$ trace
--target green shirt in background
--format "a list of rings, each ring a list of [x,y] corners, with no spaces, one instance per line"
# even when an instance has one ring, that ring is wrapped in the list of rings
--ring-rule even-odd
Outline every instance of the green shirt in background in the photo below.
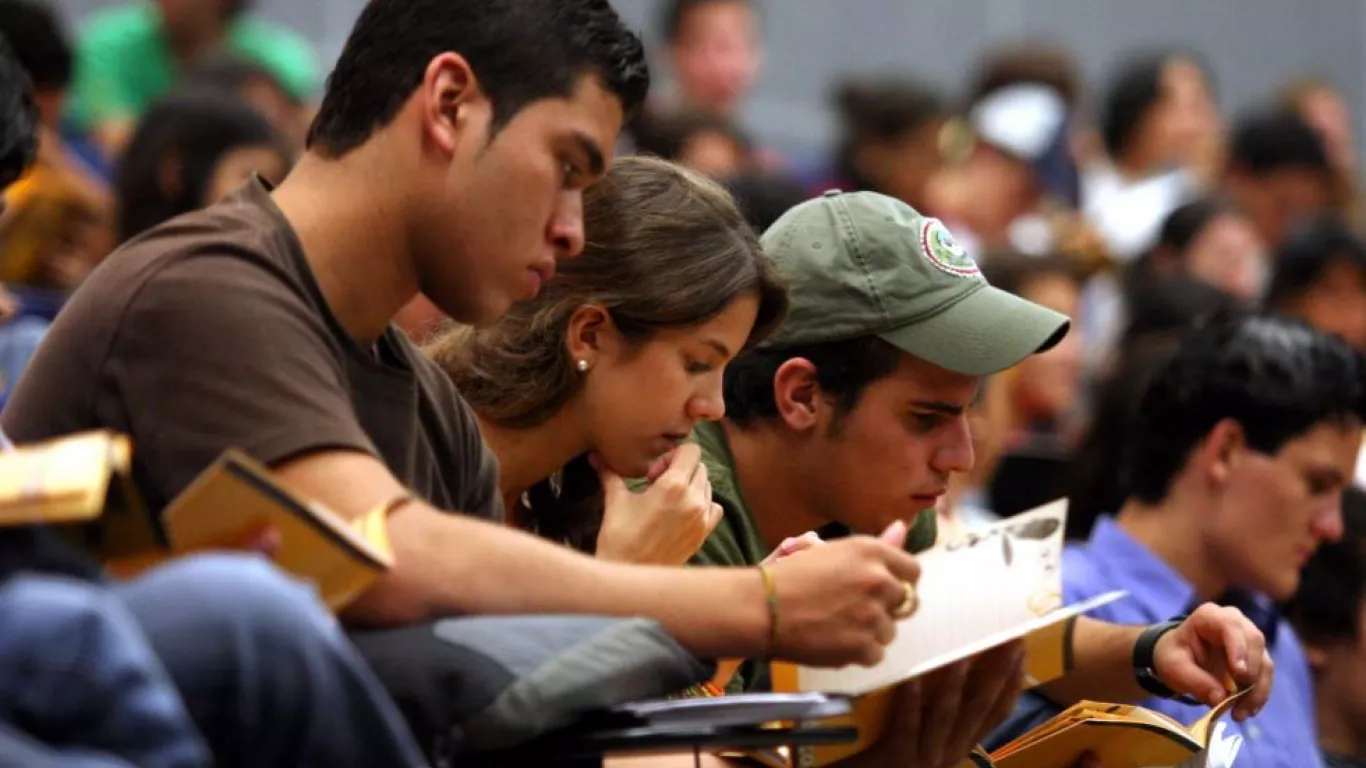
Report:
[[[749,567],[757,565],[776,548],[775,544],[764,541],[740,491],[732,456],[722,426],[715,422],[707,422],[696,426],[691,437],[702,448],[702,460],[707,469],[715,502],[722,506],[724,517],[691,562],[696,565]],[[744,663],[726,689],[731,693],[768,690],[769,685],[768,666],[752,660]],[[937,534],[937,523],[934,510],[926,510],[920,514],[907,537],[906,549],[911,552],[920,552],[933,547]],[[849,534],[848,529],[835,524],[818,531],[825,540]]]
[[[135,120],[157,99],[172,88],[178,76],[179,63],[167,47],[158,11],[151,2],[114,8],[93,16],[81,32],[76,53],[74,80],[69,99],[69,116],[79,130],[90,130],[102,121],[122,119]],[[319,70],[310,45],[302,37],[283,27],[241,16],[231,24],[224,41],[224,50],[268,69],[294,98],[304,103],[314,97],[320,85]]]

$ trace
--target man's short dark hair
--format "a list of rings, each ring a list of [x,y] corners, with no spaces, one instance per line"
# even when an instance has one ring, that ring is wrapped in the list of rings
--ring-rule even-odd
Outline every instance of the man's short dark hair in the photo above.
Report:
[[[1340,339],[1316,331],[1298,321],[1263,315],[1237,315],[1218,317],[1184,337],[1171,358],[1148,385],[1131,420],[1120,474],[1128,498],[1151,504],[1162,502],[1196,446],[1222,421],[1230,419],[1240,424],[1249,448],[1265,454],[1276,454],[1285,444],[1321,424],[1350,425],[1366,412],[1366,368],[1360,355]]]
[[[1275,270],[1267,298],[1268,307],[1283,309],[1321,279],[1332,264],[1345,263],[1366,275],[1366,244],[1344,223],[1334,216],[1324,216],[1291,234],[1275,258]]]
[[[29,76],[34,88],[41,90],[63,90],[70,84],[73,73],[73,54],[68,35],[56,13],[48,3],[40,0],[0,0],[0,36],[7,38],[16,57]]]
[[[668,0],[664,5],[660,18],[659,29],[663,39],[667,44],[672,44],[678,41],[688,17],[693,11],[708,4],[719,3],[741,3],[756,11],[760,8],[758,0]]]
[[[1322,544],[1303,572],[1299,588],[1287,611],[1289,617],[1301,636],[1314,643],[1354,642],[1359,640],[1361,612],[1366,603],[1366,491],[1354,486],[1345,491],[1342,502],[1344,534],[1340,541]]]
[[[0,36],[0,191],[20,177],[36,157],[37,147],[36,133],[37,121],[37,109],[32,97],[29,78],[10,48],[4,36]]]
[[[324,97],[309,134],[308,146],[336,158],[363,144],[379,128],[389,123],[422,81],[429,61],[444,52],[458,52],[467,60],[493,104],[493,130],[502,127],[526,105],[545,98],[569,96],[584,75],[597,75],[605,88],[619,98],[628,117],[642,104],[649,86],[649,73],[641,40],[625,27],[607,0],[370,0],[360,15],[327,82]]]
[[[742,354],[729,364],[724,375],[723,390],[727,419],[741,426],[779,415],[774,392],[774,378],[779,368],[789,360],[800,358],[808,360],[815,366],[817,380],[824,393],[835,398],[837,416],[841,417],[854,410],[867,386],[895,372],[903,354],[899,349],[876,337],[870,336],[853,340],[775,350],[760,349]]]
[[[1308,122],[1296,112],[1280,107],[1273,107],[1248,114],[1238,121],[1233,130],[1230,146],[1230,166],[1259,177],[1280,169],[1302,169],[1330,176],[1332,169],[1327,151],[1320,136]]]

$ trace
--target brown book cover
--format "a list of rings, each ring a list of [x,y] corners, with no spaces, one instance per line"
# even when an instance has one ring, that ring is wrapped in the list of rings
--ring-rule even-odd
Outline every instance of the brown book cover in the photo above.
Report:
[[[279,533],[280,545],[273,558],[280,568],[315,584],[325,604],[337,611],[355,599],[381,574],[392,566],[392,555],[387,534],[386,511],[382,507],[350,524],[326,508],[298,497],[273,478],[266,468],[239,451],[230,450],[208,468],[164,510],[163,519],[175,552],[215,548],[239,544],[254,532],[271,525]]]

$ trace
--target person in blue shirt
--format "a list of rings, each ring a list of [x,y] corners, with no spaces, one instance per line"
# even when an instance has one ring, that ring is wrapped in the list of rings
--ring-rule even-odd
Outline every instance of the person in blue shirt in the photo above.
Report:
[[[1242,737],[1237,768],[1317,768],[1323,765],[1316,744],[1314,690],[1303,644],[1275,606],[1295,594],[1302,568],[1322,543],[1338,540],[1343,535],[1342,497],[1353,475],[1366,407],[1366,369],[1360,356],[1338,338],[1321,334],[1293,320],[1240,314],[1216,319],[1186,336],[1140,397],[1126,431],[1124,456],[1118,468],[1127,498],[1113,517],[1101,517],[1086,544],[1069,547],[1063,562],[1064,600],[1071,604],[1120,588],[1131,596],[1094,612],[1096,618],[1127,624],[1157,622],[1181,616],[1205,600],[1239,608],[1262,628],[1276,671],[1276,683],[1259,718],[1226,725],[1225,738]],[[1059,711],[1039,696],[1028,697],[991,741],[998,745]],[[1140,703],[1184,723],[1195,722],[1208,708],[1171,699],[1159,686],[1148,686],[1155,697]]]
[[[1344,535],[1341,541],[1321,547],[1303,572],[1300,589],[1286,612],[1304,644],[1315,686],[1318,743],[1328,768],[1366,768],[1366,639],[1366,491],[1354,486],[1345,494],[1343,506]]]

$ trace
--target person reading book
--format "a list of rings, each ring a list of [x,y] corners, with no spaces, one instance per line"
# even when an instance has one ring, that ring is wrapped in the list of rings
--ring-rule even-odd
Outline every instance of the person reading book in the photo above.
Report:
[[[1353,475],[1366,407],[1365,367],[1360,356],[1342,341],[1290,320],[1254,315],[1231,315],[1214,320],[1187,335],[1132,408],[1119,473],[1127,499],[1114,516],[1102,516],[1086,543],[1067,548],[1063,561],[1064,603],[1078,602],[1120,588],[1132,596],[1093,612],[1095,618],[1126,623],[1168,622],[1209,601],[1240,608],[1261,627],[1277,679],[1258,720],[1231,723],[1227,738],[1242,738],[1239,768],[1312,768],[1323,764],[1315,746],[1313,685],[1303,643],[1275,606],[1293,596],[1300,582],[1300,570],[1321,544],[1342,538],[1342,497]],[[1174,699],[1173,686],[1149,683],[1143,706],[1185,724],[1204,715],[1204,704]],[[1030,696],[995,740],[1007,741],[1057,711],[1054,700]]]
[[[1322,545],[1303,571],[1298,591],[1286,612],[1304,646],[1313,681],[1318,740],[1326,768],[1363,768],[1366,764],[1366,693],[1361,682],[1366,679],[1366,491],[1354,486],[1347,489],[1343,498],[1343,539]]]
[[[773,565],[765,580],[757,569],[683,569],[627,565],[591,558],[500,524],[503,514],[494,457],[482,443],[472,414],[445,375],[390,324],[400,309],[421,293],[459,323],[487,324],[538,293],[561,259],[583,250],[582,192],[605,173],[623,121],[642,102],[649,80],[642,46],[605,0],[372,0],[362,10],[332,72],[303,157],[275,191],[256,180],[216,205],[149,231],[107,260],[63,310],[0,419],[20,444],[97,427],[130,434],[137,448],[133,474],[155,514],[230,446],[243,450],[296,492],[352,520],[381,505],[395,506],[388,530],[396,565],[343,614],[362,653],[378,668],[450,665],[434,626],[445,616],[492,613],[568,613],[651,617],[699,657],[770,656],[817,664],[878,661],[918,576],[918,565],[897,546],[904,530],[832,544]],[[436,675],[421,673],[387,678],[390,692]]]
[[[312,594],[253,555],[215,555],[183,558],[126,583],[114,584],[103,578],[98,567],[41,526],[0,526],[0,721],[0,765],[165,766],[238,766],[327,764],[337,766],[418,765],[422,758],[393,703]],[[20,176],[34,157],[34,106],[23,70],[0,36],[0,189]],[[268,551],[274,539],[268,530],[249,537],[249,548]],[[14,448],[0,431],[0,455]]]
[[[965,412],[982,379],[1056,343],[1068,329],[1068,318],[992,287],[942,224],[889,197],[868,193],[831,193],[793,208],[764,235],[761,243],[791,287],[788,317],[774,334],[730,363],[725,376],[726,418],[694,429],[723,519],[694,560],[699,564],[745,566],[760,562],[775,543],[814,529],[826,538],[878,531],[893,521],[915,521],[911,546],[923,549],[934,545],[934,508],[953,474],[968,471],[975,460]],[[1019,675],[1018,648],[1008,647],[934,674],[916,686],[902,686],[884,741],[850,760],[855,764],[953,765],[1013,704]],[[1158,680],[1212,704],[1226,697],[1219,677],[1228,658],[1240,684],[1257,686],[1238,714],[1247,717],[1264,701],[1273,670],[1262,662],[1262,636],[1242,615],[1207,605],[1159,639],[1150,665]],[[1134,648],[1145,629],[1079,620],[1072,636],[1072,673],[1046,687],[1057,699],[1130,699],[1142,696],[1133,661]],[[730,684],[733,691],[768,687],[767,665],[748,661]]]
[[[754,234],[726,192],[712,181],[664,160],[636,157],[619,159],[603,181],[586,191],[584,205],[586,244],[582,255],[564,263],[537,298],[517,305],[497,323],[478,329],[453,326],[423,347],[449,375],[474,410],[484,439],[499,458],[501,494],[512,524],[607,559],[668,565],[686,564],[720,519],[696,446],[679,447],[697,423],[722,416],[721,375],[731,358],[773,330],[786,307],[786,294]],[[630,493],[623,478],[660,480],[642,494]]]

